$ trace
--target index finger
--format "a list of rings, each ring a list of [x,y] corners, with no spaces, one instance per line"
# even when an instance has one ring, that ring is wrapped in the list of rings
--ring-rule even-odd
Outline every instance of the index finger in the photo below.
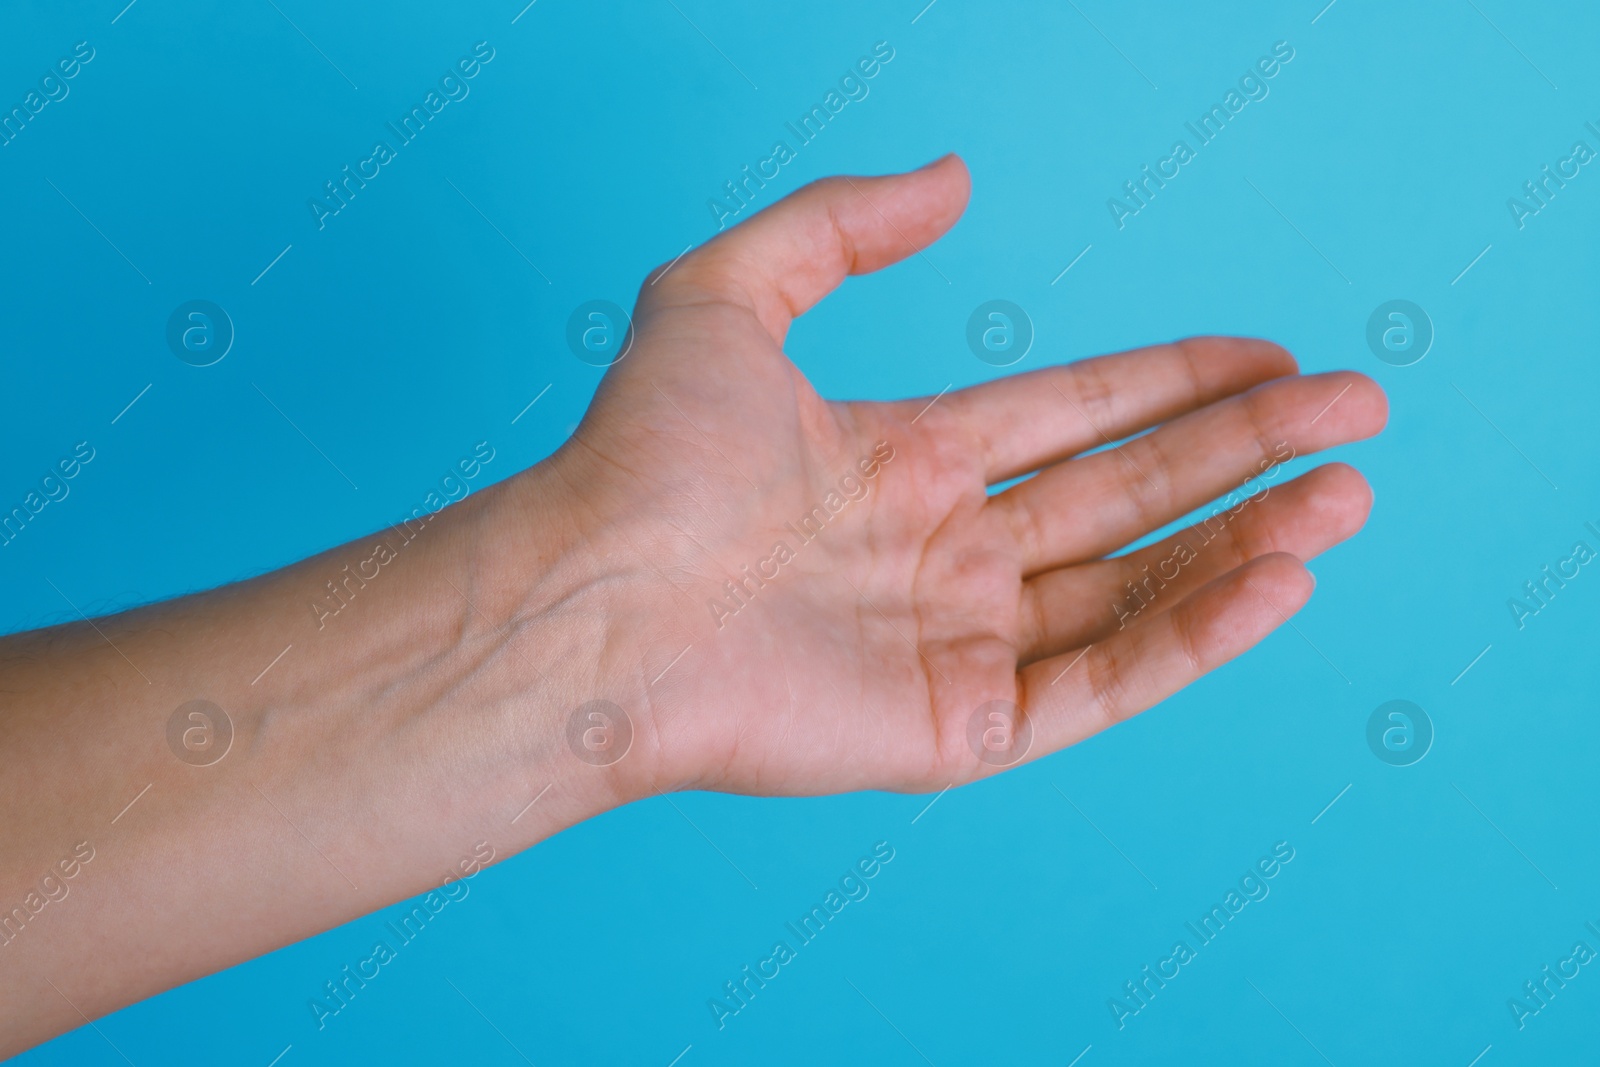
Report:
[[[1278,344],[1256,338],[1196,337],[998,379],[955,392],[944,402],[984,447],[987,483],[1004,481],[1125,437],[1182,414],[1249,389],[1265,381],[1298,372],[1294,358]]]

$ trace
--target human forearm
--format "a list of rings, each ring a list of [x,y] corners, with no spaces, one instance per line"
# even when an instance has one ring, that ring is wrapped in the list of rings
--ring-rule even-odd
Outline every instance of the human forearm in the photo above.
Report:
[[[572,708],[605,689],[598,676],[605,639],[589,587],[597,575],[550,497],[561,489],[536,468],[412,526],[388,529],[259,579],[117,616],[14,637],[0,645],[5,711],[0,715],[1,909],[23,911],[0,929],[0,1050],[12,1051],[141,997],[251,957],[438,885],[485,841],[502,858],[629,795],[610,769],[579,764],[565,747],[565,718]],[[54,866],[81,841],[94,852],[68,879]],[[233,733],[224,755],[221,717],[200,705],[200,720],[179,711],[198,699],[220,708]]]

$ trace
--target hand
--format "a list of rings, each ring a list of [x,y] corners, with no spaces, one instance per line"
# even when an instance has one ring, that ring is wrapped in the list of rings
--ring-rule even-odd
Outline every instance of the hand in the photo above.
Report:
[[[1286,483],[1277,462],[1376,433],[1386,421],[1386,399],[1370,379],[1351,372],[1301,377],[1288,353],[1267,341],[1198,338],[1024,374],[934,398],[884,403],[823,401],[782,350],[789,324],[851,275],[877,270],[932,242],[959,218],[969,193],[967,169],[953,155],[907,175],[819,181],[718,237],[641,287],[632,351],[609,372],[576,436],[550,461],[578,499],[595,559],[614,560],[608,648],[628,650],[606,696],[628,711],[636,733],[624,793],[695,788],[762,794],[813,794],[855,789],[934,790],[1053,752],[1147,708],[1254,645],[1305,604],[1315,582],[1301,563],[1354,533],[1365,522],[1371,494],[1355,470],[1333,464]],[[1107,556],[1256,475],[1255,500],[1126,557]],[[1038,475],[991,497],[987,487],[1033,472]],[[1149,429],[1116,449],[1090,451]]]
[[[642,287],[632,351],[608,373],[578,433],[552,458],[442,511],[229,588],[0,641],[0,908],[17,904],[0,936],[0,1056],[133,1001],[455,880],[621,802],[681,787],[793,795],[865,788],[934,790],[1044,755],[1146,708],[1260,640],[1306,600],[1313,583],[1300,563],[1357,530],[1370,504],[1360,476],[1335,464],[1286,483],[1275,462],[1376,432],[1386,417],[1382,393],[1355,373],[1299,378],[1287,353],[1265,342],[1202,338],[1034,372],[938,397],[882,404],[822,401],[781,350],[788,324],[851,274],[879,269],[935,239],[958,218],[969,191],[965,167],[953,156],[908,175],[818,182],[713,240]],[[188,761],[168,730],[199,697],[231,724],[230,744],[214,762]],[[1197,529],[1120,558],[1108,555],[1253,476],[1266,484]],[[574,734],[592,700],[614,702],[632,725],[631,746],[581,756]],[[45,906],[36,887],[70,865],[71,899]],[[324,605],[337,581],[347,602],[330,623]],[[1036,470],[1037,476],[990,497],[988,487]]]

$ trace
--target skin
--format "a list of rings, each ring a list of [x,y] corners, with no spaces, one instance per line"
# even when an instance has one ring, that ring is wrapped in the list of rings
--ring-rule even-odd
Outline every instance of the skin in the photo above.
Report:
[[[95,853],[0,949],[0,1052],[12,1053],[127,1004],[437,887],[486,841],[498,860],[608,808],[675,789],[804,796],[860,789],[938,791],[1056,751],[1147,708],[1254,645],[1305,604],[1315,582],[1301,563],[1356,532],[1371,498],[1359,474],[1336,463],[1289,481],[1269,463],[1376,434],[1387,417],[1382,391],[1354,372],[1301,377],[1287,352],[1265,341],[1201,337],[1015,376],[939,397],[884,403],[823,401],[782,351],[788,324],[851,275],[877,270],[936,240],[962,214],[970,187],[965,165],[953,155],[905,175],[820,181],[713,239],[641,288],[632,349],[607,374],[578,432],[551,458],[440,512],[333,618],[309,606],[393,529],[260,578],[112,617],[13,636],[0,643],[0,909],[19,905],[80,841]],[[1181,534],[1122,558],[1109,554],[1258,475],[1276,479],[1126,619],[1127,583],[1199,537]],[[174,708],[200,697],[224,709],[235,732],[225,758],[201,768],[176,759],[166,734]],[[569,719],[597,698],[623,709],[632,739],[619,759],[622,722],[593,720],[589,761],[568,744]],[[819,505],[826,525],[808,542],[788,527]],[[1037,470],[1039,475],[992,496],[988,486]],[[727,599],[725,582],[742,580],[740,602]]]

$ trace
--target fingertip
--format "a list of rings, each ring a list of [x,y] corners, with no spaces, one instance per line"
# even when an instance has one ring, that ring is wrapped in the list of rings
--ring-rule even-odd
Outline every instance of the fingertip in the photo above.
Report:
[[[1374,401],[1377,408],[1377,432],[1381,432],[1387,426],[1390,410],[1386,391],[1374,380],[1364,375],[1360,375],[1370,382],[1375,393]]]
[[[970,183],[970,170],[961,156],[957,153],[952,151],[944,154],[918,168],[919,171],[949,170],[962,176]]]
[[[1332,371],[1330,376],[1346,395],[1344,399],[1351,402],[1354,418],[1348,412],[1345,417],[1357,439],[1369,438],[1381,432],[1387,425],[1389,414],[1389,406],[1386,393],[1374,379],[1363,373],[1351,370]]]
[[[946,226],[950,225],[963,213],[971,195],[971,173],[964,160],[956,152],[949,152],[909,173],[913,175],[927,175],[938,183],[949,204],[955,210],[949,213]]]
[[[1275,609],[1286,616],[1294,614],[1309,600],[1316,586],[1316,578],[1298,557],[1286,552],[1274,552],[1259,557],[1243,568],[1245,578]]]
[[[1298,361],[1285,347],[1266,339],[1220,335],[1199,335],[1180,339],[1175,344],[1197,367],[1209,370],[1213,368],[1228,380],[1242,386],[1259,384],[1275,379],[1294,375],[1299,372]]]
[[[1317,468],[1312,472],[1326,487],[1333,499],[1337,501],[1340,516],[1349,516],[1354,520],[1340,523],[1340,529],[1346,537],[1358,530],[1365,522],[1370,513],[1374,498],[1370,484],[1361,472],[1352,466],[1342,462],[1333,462]]]
[[[1236,338],[1238,343],[1275,376],[1286,376],[1299,373],[1300,369],[1297,359],[1289,350],[1280,344],[1267,338]]]

